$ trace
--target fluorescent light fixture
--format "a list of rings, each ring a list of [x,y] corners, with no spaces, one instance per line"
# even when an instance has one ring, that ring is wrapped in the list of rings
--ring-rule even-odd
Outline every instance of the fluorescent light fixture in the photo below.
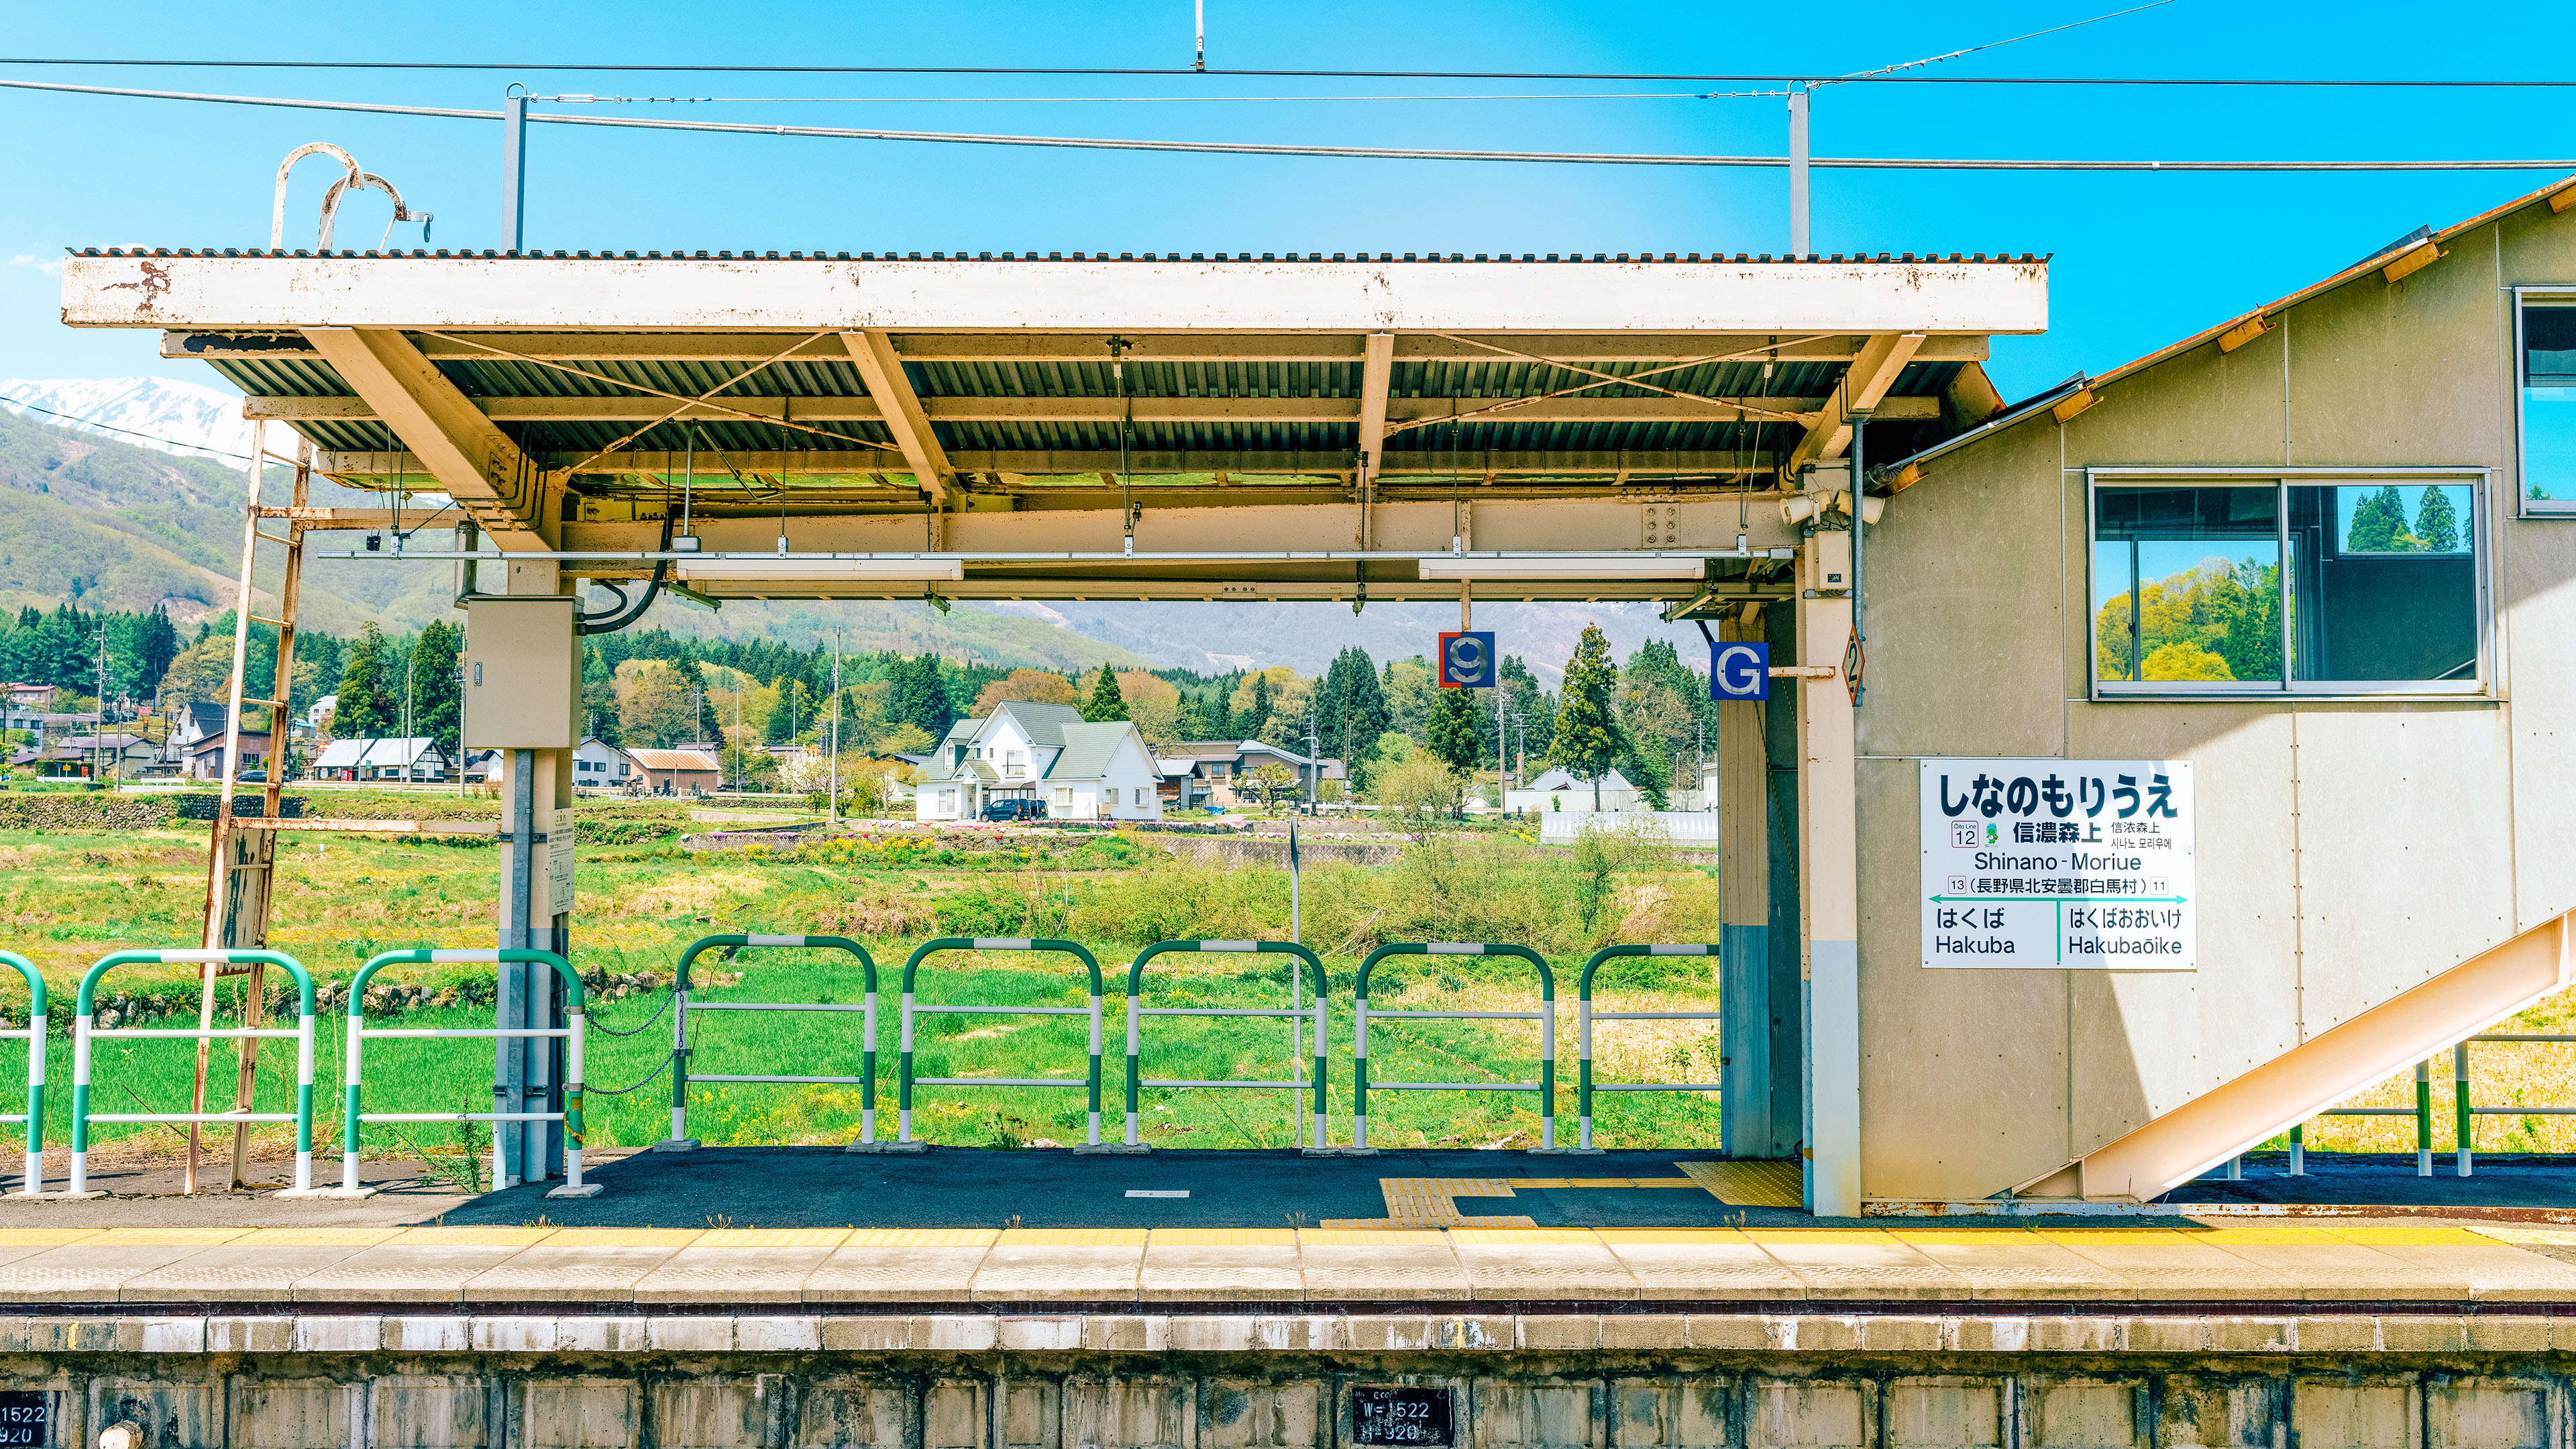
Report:
[[[1535,555],[1513,556],[1434,555],[1419,558],[1420,580],[1571,580],[1701,579],[1706,574],[1704,560],[1694,557],[1608,554],[1604,555]]]
[[[812,582],[961,581],[963,563],[954,559],[839,557],[827,555],[772,555],[743,557],[707,557],[677,561],[674,566],[681,578],[704,582]]]

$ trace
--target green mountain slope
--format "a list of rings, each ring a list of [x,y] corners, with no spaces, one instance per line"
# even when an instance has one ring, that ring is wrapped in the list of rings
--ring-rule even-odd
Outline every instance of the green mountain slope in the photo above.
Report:
[[[40,422],[0,409],[0,607],[49,609],[68,599],[84,608],[144,612],[163,604],[183,627],[232,606],[243,524],[245,473],[221,462],[168,454]],[[929,652],[1005,665],[1053,668],[1147,665],[1139,654],[1040,619],[960,604],[944,616],[919,602],[729,603],[717,615],[666,599],[650,611],[645,624],[713,639],[772,638],[806,648],[840,630],[845,649]],[[455,566],[446,562],[320,558],[317,554],[361,549],[361,534],[309,535],[299,623],[345,637],[370,620],[399,633],[451,614]],[[255,611],[273,612],[283,549],[262,543],[255,578],[260,587]],[[311,500],[315,506],[383,506],[380,498],[317,478]],[[284,503],[292,480],[288,469],[273,468],[263,496]],[[438,526],[419,534],[418,547],[443,552],[450,535]]]

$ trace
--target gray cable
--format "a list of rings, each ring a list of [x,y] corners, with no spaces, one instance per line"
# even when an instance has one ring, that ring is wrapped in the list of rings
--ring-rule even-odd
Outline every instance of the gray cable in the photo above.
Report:
[[[1710,156],[1640,153],[1540,152],[1136,140],[849,128],[827,128],[530,113],[528,122],[648,130],[1140,152],[1563,164],[1782,169],[1791,164],[1785,156]],[[2245,173],[2282,172],[2460,172],[2528,170],[2576,171],[2576,159],[2311,161],[2192,161],[1817,157],[1809,163],[1817,169],[1923,171],[2178,172]],[[499,111],[221,95],[0,80],[0,88],[302,109],[498,121]]]

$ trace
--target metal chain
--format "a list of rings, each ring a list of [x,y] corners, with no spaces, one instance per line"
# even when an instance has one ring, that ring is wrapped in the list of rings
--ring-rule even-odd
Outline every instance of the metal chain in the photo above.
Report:
[[[585,1084],[584,1089],[585,1096],[617,1097],[634,1092],[658,1078],[671,1064],[677,1053],[667,1054],[656,1067],[646,1077],[627,1087],[619,1089],[603,1089]]]
[[[664,995],[661,1006],[646,1021],[633,1028],[621,1030],[608,1026],[594,1018],[588,1023],[589,1029],[617,1037],[627,1037],[637,1035],[653,1026],[668,1009],[675,998],[676,992]]]

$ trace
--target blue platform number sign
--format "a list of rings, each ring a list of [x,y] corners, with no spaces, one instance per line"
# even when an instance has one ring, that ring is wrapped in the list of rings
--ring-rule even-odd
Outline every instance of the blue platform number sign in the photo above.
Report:
[[[1494,632],[1489,631],[1443,633],[1439,635],[1440,686],[1446,688],[1494,688],[1497,684],[1497,657]]]
[[[1769,644],[1764,642],[1723,641],[1712,645],[1712,666],[1710,676],[1710,698],[1717,701],[1738,702],[1766,701],[1769,695],[1770,675]]]
[[[52,1442],[50,1409],[51,1393],[44,1391],[0,1391],[0,1445],[43,1445]]]

